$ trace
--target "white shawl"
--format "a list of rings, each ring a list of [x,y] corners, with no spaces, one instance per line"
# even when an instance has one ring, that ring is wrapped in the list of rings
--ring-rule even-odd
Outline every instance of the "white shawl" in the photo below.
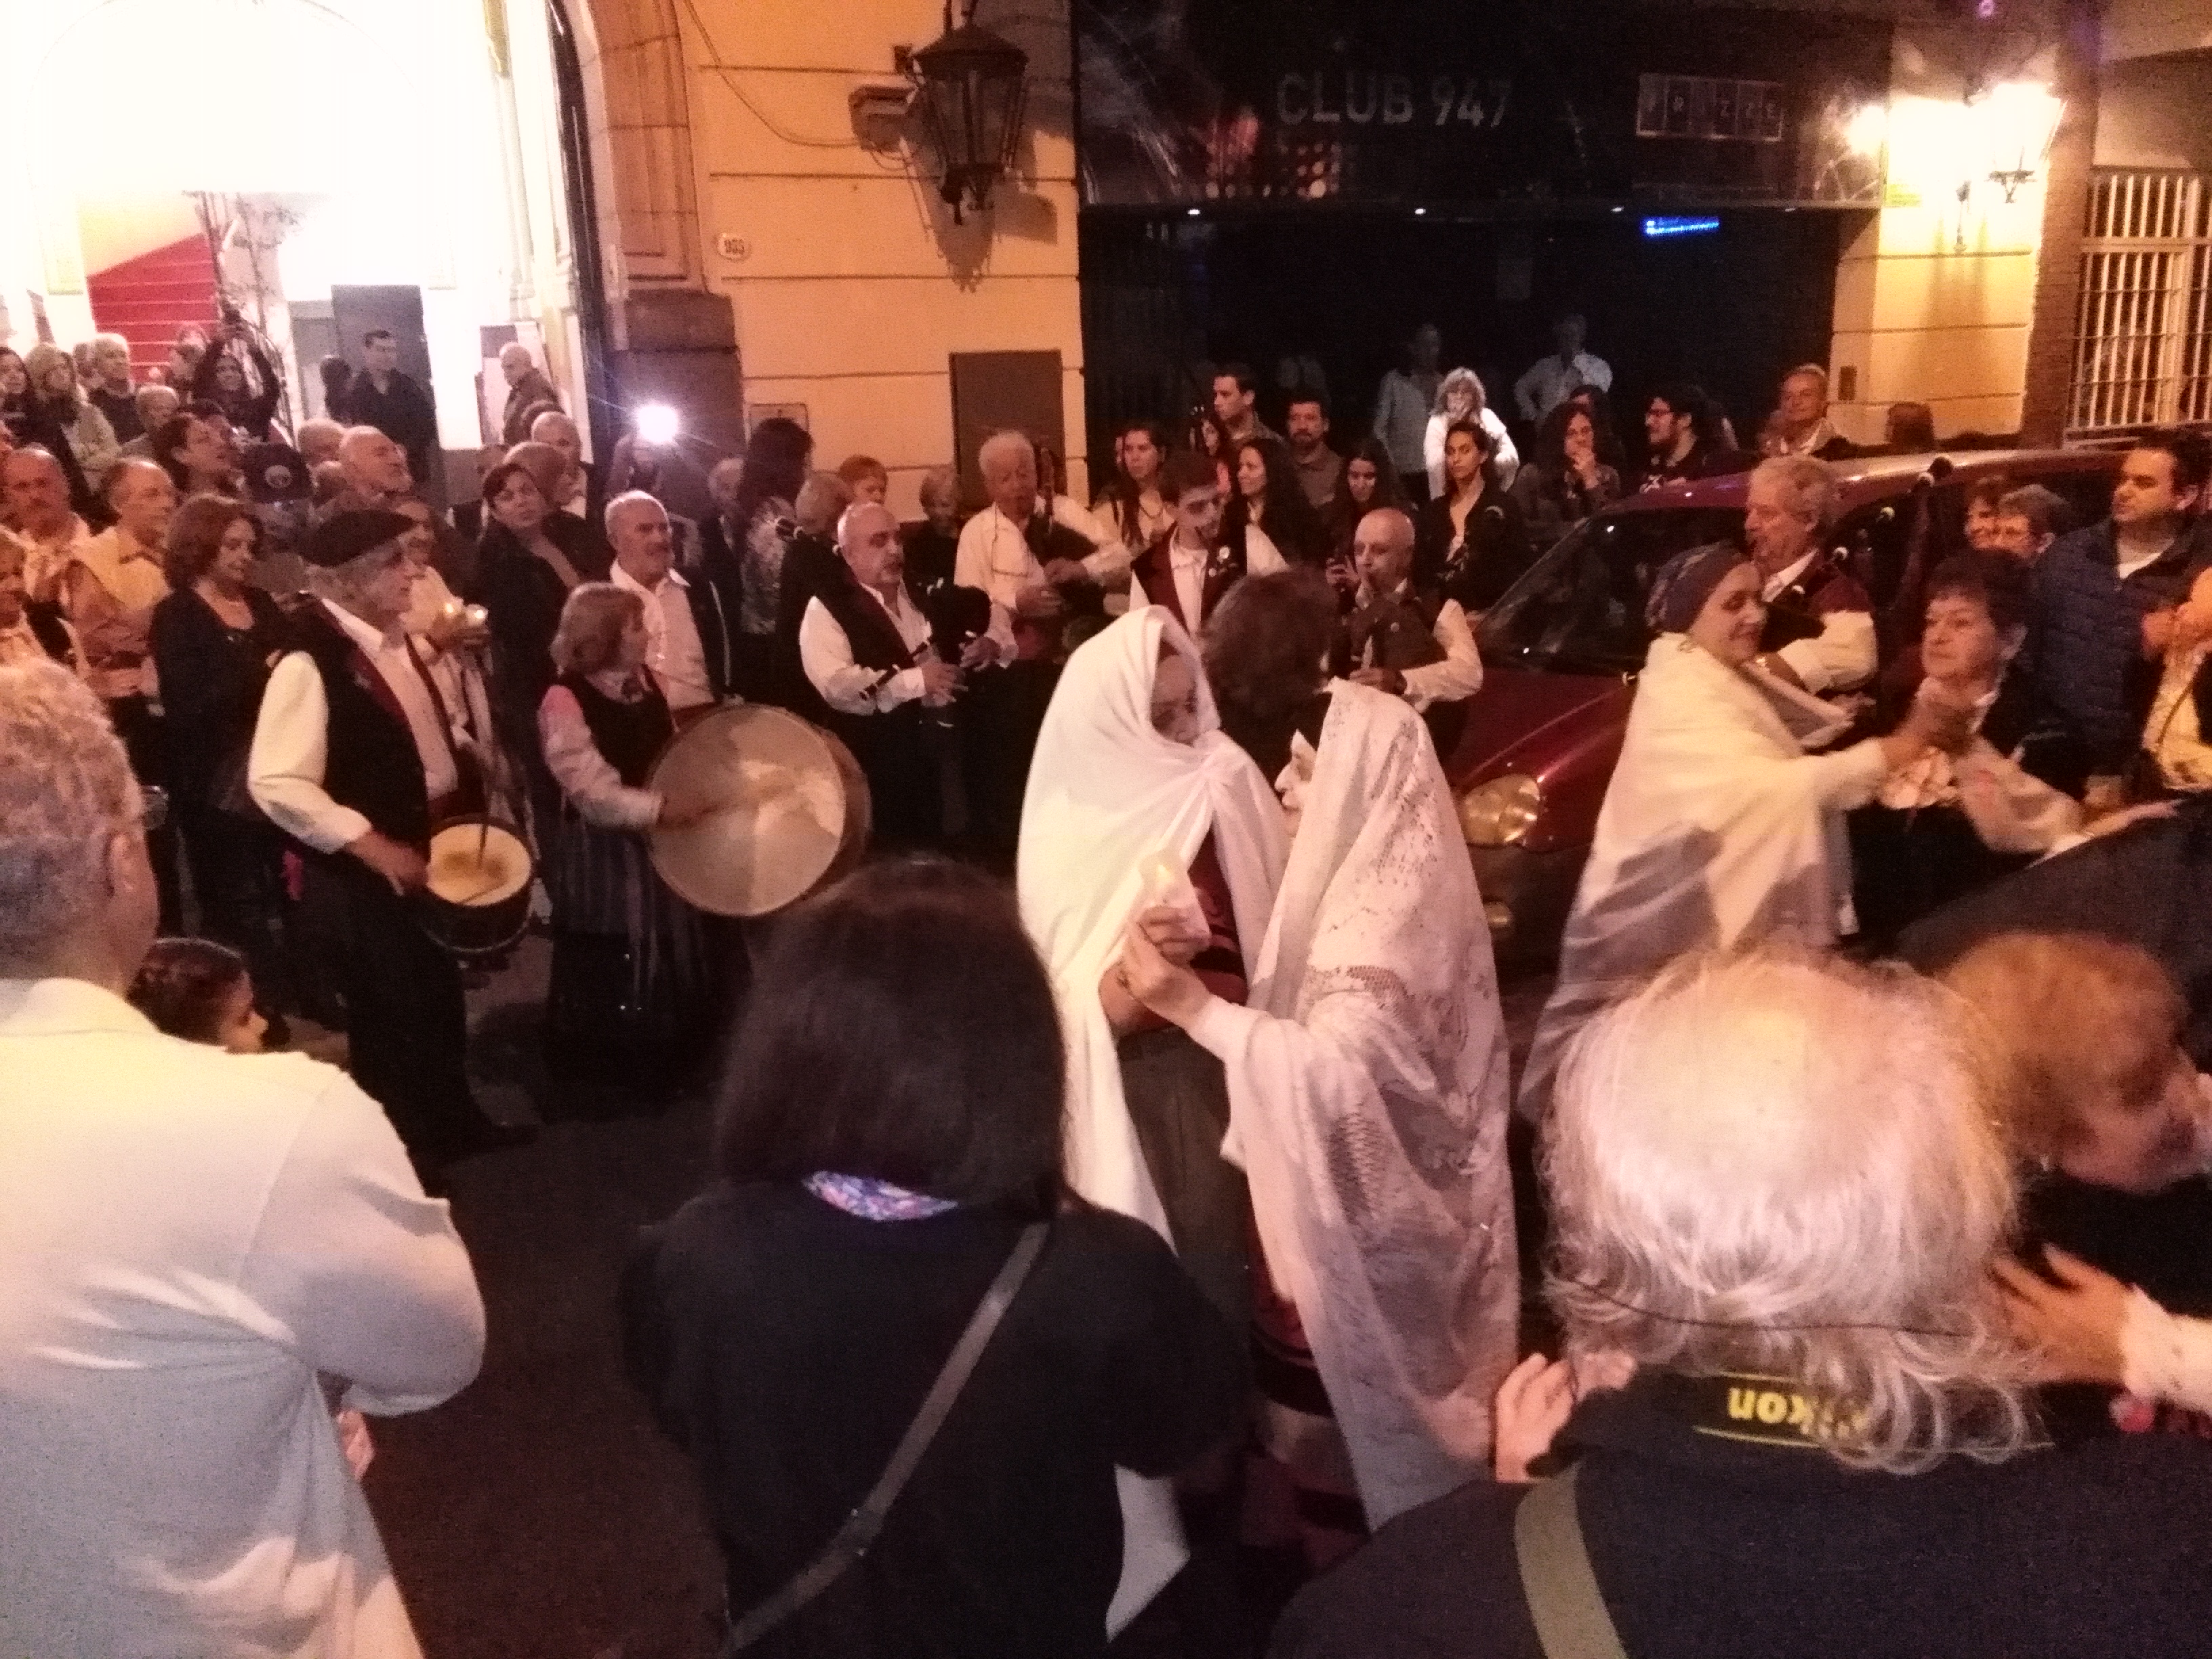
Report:
[[[1211,830],[1249,970],[1256,955],[1287,852],[1279,808],[1256,766],[1222,732],[1195,647],[1164,608],[1134,608],[1076,650],[1064,669],[1042,727],[1027,784],[1018,853],[1017,890],[1024,921],[1053,978],[1066,1053],[1066,1173],[1073,1189],[1091,1202],[1144,1221],[1174,1243],[1123,1096],[1117,1047],[1098,996],[1098,981],[1119,954],[1127,924],[1144,897],[1146,867],[1162,860],[1185,872]],[[1115,1633],[1178,1571],[1186,1557],[1170,1485],[1118,1472],[1124,1521],[1124,1570],[1107,1623]],[[1162,736],[1151,723],[1151,692],[1163,642],[1188,659],[1197,680],[1200,736],[1188,745]]]
[[[1337,682],[1248,1008],[1212,1001],[1191,1033],[1226,1063],[1231,1103],[1231,1150],[1246,1169],[1270,1274],[1296,1304],[1346,1443],[1367,1518],[1374,1527],[1459,1485],[1484,1468],[1492,1439],[1491,1399],[1516,1355],[1519,1280],[1506,1151],[1508,1060],[1488,931],[1449,793],[1423,722],[1399,699]]]
[[[1796,732],[1786,718],[1826,707],[1724,664],[1683,635],[1664,634],[1652,643],[1564,937],[1558,982],[1540,1018],[1519,1095],[1523,1114],[1542,1117],[1565,1045],[1589,1017],[1676,956],[1691,951],[1782,939],[1823,949],[1851,928],[1849,854],[1842,813],[1872,799],[1887,771],[1881,744],[1871,739],[1832,754],[1807,755],[1805,749],[1834,731]]]

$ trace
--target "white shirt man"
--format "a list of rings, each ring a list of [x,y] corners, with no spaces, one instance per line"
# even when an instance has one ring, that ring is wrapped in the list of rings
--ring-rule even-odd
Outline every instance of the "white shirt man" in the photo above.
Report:
[[[46,603],[58,599],[61,578],[94,535],[82,519],[70,509],[67,479],[58,462],[45,453],[21,449],[0,465],[0,495],[27,552],[24,576],[29,599]]]
[[[994,602],[990,637],[1004,659],[1015,654],[1012,618],[1026,605],[1034,607],[1050,583],[1080,574],[1103,585],[1127,574],[1132,555],[1093,516],[1066,495],[1054,495],[1049,506],[1053,522],[1089,543],[1092,550],[1079,557],[1053,562],[1077,567],[1054,575],[1030,547],[1024,531],[1036,510],[1038,495],[1034,449],[1019,434],[1002,433],[986,441],[978,460],[992,503],[963,526],[955,556],[955,584],[985,591]]]
[[[1539,422],[1579,386],[1587,383],[1604,391],[1611,389],[1612,372],[1607,362],[1583,349],[1586,325],[1580,315],[1562,318],[1554,330],[1558,349],[1531,366],[1515,384],[1514,397],[1524,418]]]
[[[862,502],[845,514],[839,527],[840,551],[854,574],[861,601],[878,607],[891,623],[907,652],[917,659],[916,666],[889,671],[858,664],[849,636],[819,596],[811,599],[803,617],[799,637],[802,666],[810,682],[833,710],[854,716],[884,713],[933,693],[943,696],[953,672],[930,657],[932,626],[913,602],[903,580],[903,551],[896,520],[882,507]]]
[[[1445,599],[1440,605],[1430,632],[1443,659],[1432,664],[1392,669],[1378,660],[1379,641],[1370,633],[1351,667],[1352,681],[1401,696],[1419,713],[1437,704],[1463,701],[1480,691],[1484,669],[1464,608],[1455,600]],[[1416,532],[1404,513],[1386,507],[1366,514],[1356,528],[1352,556],[1361,577],[1360,606],[1382,602],[1403,603],[1412,596],[1411,576]]]
[[[673,569],[673,527],[670,515],[656,499],[641,491],[631,491],[610,502],[604,522],[615,557],[611,580],[615,586],[636,594],[642,601],[647,643],[647,665],[674,715],[717,702],[688,582]]]
[[[61,775],[49,799],[0,808],[0,902],[15,924],[0,983],[0,1654],[314,1656],[316,1659],[415,1659],[420,1651],[363,1495],[335,1433],[321,1379],[337,1379],[348,1407],[385,1414],[427,1408],[464,1388],[481,1363],[485,1318],[467,1255],[444,1204],[426,1197],[380,1107],[337,1069],[295,1054],[245,1057],[161,1035],[118,994],[153,939],[157,908],[142,840],[94,806],[128,790],[126,763],[85,688],[70,709],[45,667],[10,671],[0,696],[0,752],[46,756]],[[89,902],[41,896],[23,878],[43,865]],[[53,937],[21,937],[44,906],[55,915]],[[105,848],[88,858],[55,856],[56,843]]]

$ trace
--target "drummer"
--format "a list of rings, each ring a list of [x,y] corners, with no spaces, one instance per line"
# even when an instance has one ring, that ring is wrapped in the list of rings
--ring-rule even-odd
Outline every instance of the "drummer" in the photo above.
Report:
[[[248,790],[258,806],[296,843],[304,864],[304,902],[315,914],[329,975],[346,1001],[351,1073],[364,1091],[381,1103],[427,1182],[434,1190],[447,1161],[528,1138],[491,1123],[476,1106],[465,1071],[466,1021],[459,965],[423,929],[414,905],[427,880],[427,853],[435,823],[476,809],[454,722],[404,627],[418,570],[402,545],[411,522],[388,510],[341,512],[312,531],[301,546],[311,596],[290,617],[294,648],[276,664],[264,694],[248,762]]]
[[[702,915],[668,889],[653,866],[644,830],[683,828],[705,813],[646,787],[649,771],[677,726],[649,662],[649,602],[617,583],[586,583],[568,594],[551,649],[558,677],[539,705],[539,732],[547,764],[562,794],[562,809],[546,849],[545,883],[553,907],[554,952],[545,1023],[550,1078],[620,1083],[647,1101],[662,1099],[713,1031],[713,953]],[[618,560],[624,556],[616,511],[608,514]]]

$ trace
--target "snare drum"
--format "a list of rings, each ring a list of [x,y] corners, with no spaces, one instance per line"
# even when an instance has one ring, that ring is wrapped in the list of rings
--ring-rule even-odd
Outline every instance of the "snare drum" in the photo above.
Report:
[[[501,955],[517,945],[528,926],[534,865],[528,846],[514,829],[495,820],[475,817],[449,821],[437,830],[430,841],[427,887],[419,902],[422,925],[434,939],[453,955],[465,958]]]

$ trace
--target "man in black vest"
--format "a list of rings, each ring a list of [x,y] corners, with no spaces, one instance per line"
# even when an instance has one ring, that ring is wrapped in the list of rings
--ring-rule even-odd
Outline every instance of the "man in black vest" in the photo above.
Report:
[[[301,548],[313,596],[293,613],[295,648],[277,663],[264,692],[249,760],[248,789],[256,803],[297,845],[304,860],[307,903],[320,919],[334,958],[329,967],[346,1001],[352,1075],[381,1104],[428,1182],[451,1159],[527,1137],[495,1126],[477,1110],[465,1073],[466,1020],[459,966],[421,926],[415,908],[425,886],[434,823],[475,805],[453,721],[403,627],[417,570],[400,545],[412,522],[397,513],[343,513],[314,529]]]
[[[1462,728],[1467,702],[1481,687],[1483,669],[1469,623],[1460,603],[1432,589],[1419,587],[1413,580],[1416,535],[1411,519],[1396,508],[1382,508],[1365,514],[1356,527],[1352,552],[1360,581],[1351,610],[1340,619],[1332,667],[1354,683],[1404,698],[1427,722],[1440,759],[1450,757]]]
[[[800,623],[799,650],[806,677],[828,707],[830,726],[854,750],[869,780],[876,823],[885,841],[926,843],[941,839],[946,830],[945,785],[954,750],[949,737],[952,701],[961,689],[961,672],[933,647],[932,624],[904,581],[904,552],[896,518],[880,504],[861,502],[845,512],[836,531],[844,575],[819,583]]]

